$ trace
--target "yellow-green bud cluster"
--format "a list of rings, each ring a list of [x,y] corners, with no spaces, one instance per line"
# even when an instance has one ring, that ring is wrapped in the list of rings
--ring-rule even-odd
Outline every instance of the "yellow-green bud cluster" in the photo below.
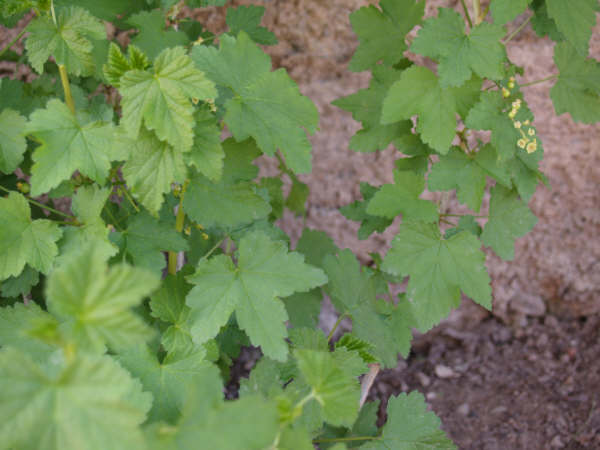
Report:
[[[537,149],[537,140],[535,136],[535,129],[530,126],[530,121],[528,120],[522,121],[514,120],[522,104],[522,99],[517,99],[511,103],[511,109],[508,114],[508,116],[513,122],[513,126],[518,129],[522,137],[517,142],[518,147],[524,149],[529,153],[534,153]],[[510,92],[507,88],[502,88],[502,92],[504,97],[510,96]],[[509,79],[508,87],[512,89],[514,86],[514,76]],[[505,95],[507,91],[509,95]]]

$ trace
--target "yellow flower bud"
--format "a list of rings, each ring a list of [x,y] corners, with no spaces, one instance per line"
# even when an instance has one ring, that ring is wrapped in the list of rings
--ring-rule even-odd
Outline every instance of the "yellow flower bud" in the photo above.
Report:
[[[184,233],[189,236],[191,233],[191,227],[187,226],[189,227],[187,227],[184,229]]]
[[[528,153],[533,153],[537,148],[537,141],[535,140],[531,142],[526,146],[526,149]]]
[[[511,90],[512,89],[516,86],[515,85],[514,81],[509,81],[508,86]]]
[[[531,127],[528,131],[528,135],[530,136],[534,136],[535,134],[535,130],[532,128]]]
[[[208,234],[204,233],[202,233],[202,237],[204,240],[208,240],[209,238]]]
[[[519,139],[517,143],[519,147],[524,149],[527,145],[527,141],[526,140],[522,138],[523,139]]]
[[[502,87],[502,94],[504,98],[506,98],[510,96],[510,91],[504,87]]]
[[[524,123],[524,125],[528,126],[530,123],[530,121],[529,120],[525,120]]]
[[[509,115],[508,113],[509,118],[513,119],[516,116],[517,112],[515,109],[512,109],[509,113]]]
[[[514,123],[514,127],[518,129],[521,128],[521,122],[519,121],[515,121]]]

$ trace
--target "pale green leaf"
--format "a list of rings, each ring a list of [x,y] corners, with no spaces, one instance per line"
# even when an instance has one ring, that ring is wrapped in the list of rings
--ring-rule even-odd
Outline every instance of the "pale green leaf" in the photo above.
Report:
[[[167,48],[159,54],[154,63],[153,71],[132,70],[127,72],[120,78],[123,112],[123,123],[131,138],[137,139],[139,134],[142,121],[148,129],[155,131],[159,139],[167,142],[180,151],[186,151],[192,146],[194,133],[193,108],[191,99],[207,100],[215,98],[217,93],[213,83],[205,78],[204,74],[194,67],[193,62],[182,47]]]
[[[123,264],[107,268],[102,248],[97,245],[89,245],[72,255],[59,267],[53,271],[47,282],[47,302],[49,311],[62,321],[61,328],[73,338],[79,347],[96,352],[104,352],[106,343],[112,348],[124,348],[152,337],[152,331],[141,318],[132,312],[131,308],[140,304],[144,297],[151,293],[159,285],[159,278],[144,270]]]
[[[25,197],[18,192],[11,192],[6,198],[0,198],[0,281],[12,276],[18,276],[23,270],[26,264],[45,274],[50,273],[54,259],[58,254],[56,242],[60,239],[62,232],[58,225],[50,220],[42,219],[32,220],[30,207]]]
[[[325,421],[333,425],[351,426],[357,418],[359,406],[360,389],[357,379],[341,370],[330,352],[302,349],[294,350],[294,355],[299,369],[307,384],[312,388],[311,395],[322,409]]]
[[[3,448],[49,450],[104,450],[108,448],[118,450],[142,449],[143,440],[139,425],[144,421],[152,400],[151,394],[143,393],[139,381],[133,379],[129,373],[108,356],[93,356],[80,354],[70,362],[53,359],[42,365],[38,365],[26,354],[11,348],[0,350],[0,440]]]
[[[92,56],[93,44],[92,40],[106,39],[106,31],[104,25],[96,18],[84,9],[74,6],[57,9],[56,26],[51,17],[45,16],[36,17],[28,26],[26,30],[30,33],[25,45],[29,60],[33,68],[39,73],[43,73],[45,63],[51,55],[55,57],[56,62],[65,66],[68,72],[78,76],[89,76],[95,72],[95,64]]]
[[[27,306],[22,303],[16,303],[12,306],[0,308],[0,347],[11,347],[23,353],[27,354],[33,359],[37,361],[44,361],[50,353],[56,350],[56,349],[45,343],[30,336],[28,332],[36,326],[41,321],[53,320],[53,317],[48,313],[42,310],[37,304],[30,302]]]

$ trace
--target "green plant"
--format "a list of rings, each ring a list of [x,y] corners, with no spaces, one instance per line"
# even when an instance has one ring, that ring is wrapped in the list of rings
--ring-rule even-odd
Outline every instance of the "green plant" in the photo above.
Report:
[[[91,1],[7,1],[0,8],[8,27],[32,8],[36,16],[0,54],[3,58],[29,64],[38,75],[31,83],[0,79],[0,190],[0,261],[0,448],[96,449],[175,448],[274,449],[349,448],[454,448],[419,393],[402,394],[389,400],[387,425],[376,428],[378,402],[363,403],[378,368],[396,366],[398,354],[409,355],[412,327],[426,332],[459,304],[461,292],[490,309],[492,296],[481,243],[506,259],[514,258],[514,239],[527,233],[537,221],[526,205],[543,176],[538,167],[543,151],[522,93],[515,77],[523,72],[508,60],[503,47],[522,27],[507,36],[504,25],[529,7],[535,31],[557,40],[555,59],[559,72],[551,94],[557,113],[569,112],[575,120],[591,123],[600,120],[600,66],[586,55],[597,1],[577,0],[575,9],[558,0],[491,1],[491,22],[476,0],[471,13],[462,1],[469,32],[460,14],[447,8],[422,24],[424,1],[386,0],[353,13],[351,20],[360,42],[349,69],[373,71],[370,87],[335,102],[364,125],[349,144],[356,151],[376,151],[392,144],[406,157],[396,160],[395,183],[379,187],[360,185],[364,199],[341,209],[348,218],[361,222],[359,238],[387,228],[399,214],[403,223],[385,259],[375,255],[375,267],[361,267],[351,250],[339,250],[325,233],[306,229],[293,252],[286,234],[274,224],[286,208],[303,215],[308,189],[295,175],[311,170],[311,146],[306,134],[317,131],[318,111],[282,69],[271,71],[271,60],[257,44],[276,44],[275,35],[259,25],[265,9],[254,5],[227,9],[228,32],[217,37],[179,14],[183,3],[172,0]],[[240,400],[224,401],[222,391],[233,360],[248,343],[262,348],[263,356],[240,386]],[[424,191],[456,191],[459,202],[479,213],[489,177],[493,180],[489,216],[448,214],[446,193],[438,203],[420,198]],[[327,293],[341,317],[327,337],[317,326],[323,293]],[[258,169],[252,162],[262,154],[278,158],[281,176],[257,179]],[[103,19],[121,30],[137,29],[126,50],[107,40]],[[437,73],[404,57],[405,50],[436,60]],[[352,330],[333,343],[333,334],[343,318],[352,319]],[[389,285],[408,278],[407,291],[393,300]],[[9,49],[27,31],[24,57]],[[225,0],[187,0],[189,6],[223,5]],[[418,24],[423,26],[408,47],[405,36]],[[490,142],[482,142],[473,130],[491,130]],[[287,198],[282,188],[284,174],[293,181]],[[233,137],[221,139],[225,125]]]

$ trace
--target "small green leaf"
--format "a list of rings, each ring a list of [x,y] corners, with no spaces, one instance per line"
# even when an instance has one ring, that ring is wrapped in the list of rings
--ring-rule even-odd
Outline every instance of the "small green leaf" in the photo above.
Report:
[[[389,449],[402,450],[428,449],[445,450],[453,450],[457,448],[440,428],[441,422],[434,412],[428,411],[424,396],[418,392],[412,392],[408,394],[402,393],[396,397],[390,397],[388,404],[388,416],[387,421],[382,430],[380,438],[366,443],[361,448],[367,450],[385,450]]]
[[[131,42],[143,51],[149,58],[153,60],[165,49],[178,46],[186,46],[190,41],[184,32],[166,29],[165,24],[165,17],[160,9],[152,11],[142,11],[130,17],[127,21],[127,23],[139,29],[139,33],[132,38]]]
[[[30,357],[36,361],[45,361],[47,357],[57,349],[31,336],[27,333],[36,326],[39,322],[54,319],[51,315],[40,308],[37,304],[30,302],[27,306],[22,303],[16,303],[12,306],[0,308],[0,347],[11,347]]]
[[[45,274],[49,273],[55,258],[58,254],[57,242],[63,233],[57,224],[49,220],[44,219],[32,220],[30,207],[25,197],[17,192],[11,192],[6,198],[0,198],[0,281],[12,276],[18,276],[23,270],[26,264]]]
[[[221,132],[216,119],[212,113],[206,108],[199,108],[195,114],[194,143],[190,151],[185,153],[184,157],[188,164],[195,166],[200,173],[212,181],[218,181],[221,177],[223,169],[223,160],[225,155],[220,138]]]
[[[473,27],[469,34],[465,34],[464,20],[457,11],[447,8],[440,8],[438,17],[427,19],[419,31],[410,48],[412,52],[435,59],[439,61],[438,71],[441,87],[460,86],[470,79],[473,72],[482,78],[498,80],[504,77],[503,63],[505,59],[505,52],[500,40],[505,34],[503,26],[483,22]]]
[[[490,7],[490,11],[494,20],[493,22],[501,25],[510,22],[525,11],[532,0],[492,0]]]
[[[350,204],[344,206],[339,210],[345,217],[351,220],[361,222],[357,237],[361,240],[367,239],[373,232],[382,232],[392,224],[393,219],[369,214],[367,212],[367,208],[372,198],[380,189],[365,182],[360,182],[360,190],[363,197],[362,201],[358,200]]]
[[[550,94],[557,115],[569,112],[574,121],[592,124],[600,121],[600,74],[600,63],[593,59],[584,57],[577,53],[576,49],[567,43],[560,43],[555,46],[554,53],[554,60],[560,72],[558,80],[552,88]]]
[[[247,6],[239,6],[236,8],[231,7],[227,9],[226,18],[226,22],[230,29],[230,33],[235,36],[241,31],[246,32],[253,41],[259,44],[266,45],[274,45],[278,43],[276,36],[265,27],[259,26],[265,11],[264,6],[249,5]]]
[[[382,61],[386,65],[390,66],[402,59],[403,53],[407,48],[405,41],[406,34],[414,27],[420,24],[424,13],[425,1],[403,0],[381,0],[379,4],[381,10],[373,5],[366,6],[352,13],[349,18],[354,32],[358,35],[359,45],[349,64],[349,70],[357,72],[369,69],[376,65],[378,61]]]
[[[435,222],[438,218],[437,206],[433,202],[419,198],[425,187],[425,182],[424,177],[408,172],[402,172],[395,170],[394,175],[395,184],[382,185],[370,201],[366,209],[367,214],[385,217],[391,219],[402,213],[403,219],[421,220],[425,222]]]
[[[519,199],[517,193],[498,185],[491,190],[490,213],[489,219],[484,228],[481,238],[484,245],[491,247],[499,256],[505,260],[510,260],[514,259],[514,243],[517,238],[525,235],[536,225],[537,219],[523,201]]]

